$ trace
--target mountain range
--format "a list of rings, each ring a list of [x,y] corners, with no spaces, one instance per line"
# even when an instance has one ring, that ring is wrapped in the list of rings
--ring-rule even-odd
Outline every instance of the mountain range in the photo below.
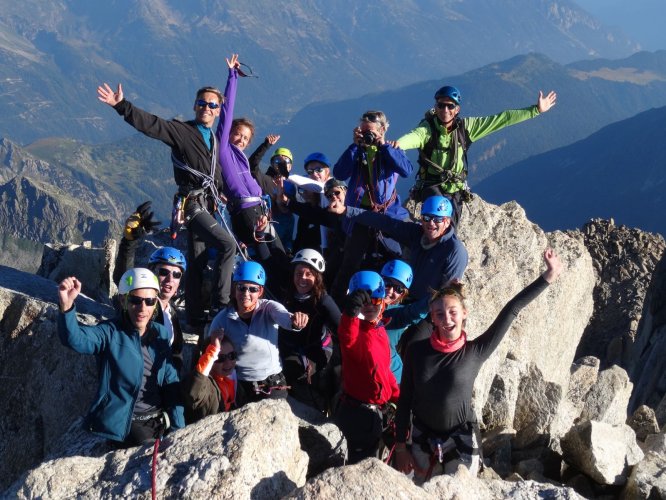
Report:
[[[123,82],[127,98],[161,116],[190,116],[193,91],[205,84],[223,85],[226,74],[225,57],[236,51],[260,78],[244,81],[239,92],[238,113],[250,116],[263,128],[287,123],[294,112],[313,102],[347,99],[434,78],[440,79],[519,54],[537,50],[560,63],[592,57],[624,58],[638,48],[619,31],[605,26],[570,0],[427,0],[419,2],[388,0],[369,2],[302,0],[296,2],[244,1],[111,0],[100,2],[26,0],[19,3],[3,0],[0,12],[0,135],[23,145],[45,137],[62,136],[97,143],[130,135],[129,129],[111,116],[96,100],[95,89],[101,82]]]
[[[584,139],[562,148],[555,149],[512,165],[478,183],[475,190],[486,200],[496,204],[515,199],[526,211],[528,217],[546,230],[578,228],[591,218],[614,219],[615,223],[666,234],[666,221],[663,215],[666,211],[666,141],[666,106],[643,112],[631,118],[613,123]]]

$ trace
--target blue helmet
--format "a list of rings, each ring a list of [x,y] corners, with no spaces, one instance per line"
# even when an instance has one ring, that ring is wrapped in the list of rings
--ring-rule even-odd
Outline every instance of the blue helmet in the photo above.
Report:
[[[411,266],[402,260],[391,260],[384,265],[380,273],[383,278],[390,278],[399,282],[407,288],[411,286],[413,279],[413,274]]]
[[[167,264],[179,267],[184,272],[186,269],[186,259],[181,251],[172,247],[163,247],[158,249],[152,253],[149,259],[149,264],[152,265],[160,263]]]
[[[444,86],[437,90],[434,96],[435,100],[442,98],[448,98],[454,101],[458,105],[460,105],[462,98],[460,91],[455,87],[451,86]]]
[[[307,156],[304,161],[304,168],[307,168],[308,163],[316,161],[325,165],[329,168],[331,168],[331,162],[325,154],[318,152],[314,152]]]
[[[239,263],[233,272],[232,281],[236,282],[245,281],[264,286],[266,281],[266,275],[264,269],[259,263],[252,261],[245,261]]]
[[[385,286],[382,277],[377,273],[373,271],[359,271],[353,275],[349,283],[349,294],[356,290],[361,289],[369,291],[372,298],[385,298]]]
[[[427,198],[423,203],[421,209],[421,214],[426,215],[430,215],[442,217],[451,217],[453,213],[453,208],[449,199],[440,195],[436,195]]]

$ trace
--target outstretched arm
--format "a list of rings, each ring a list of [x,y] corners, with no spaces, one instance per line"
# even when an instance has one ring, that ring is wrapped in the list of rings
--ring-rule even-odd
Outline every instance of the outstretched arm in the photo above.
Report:
[[[557,95],[555,91],[550,91],[545,97],[542,91],[539,91],[539,94],[537,104],[538,111],[541,113],[544,113],[550,110],[556,103]]]
[[[563,269],[562,263],[559,257],[552,248],[547,248],[544,252],[543,256],[547,267],[547,270],[541,276],[550,284],[557,280]]]

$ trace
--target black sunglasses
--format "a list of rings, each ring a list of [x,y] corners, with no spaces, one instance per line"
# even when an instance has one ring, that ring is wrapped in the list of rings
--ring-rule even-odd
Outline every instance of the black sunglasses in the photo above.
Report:
[[[440,216],[426,215],[422,215],[421,218],[422,221],[428,223],[432,221],[436,223],[440,223],[444,221],[444,217]]]
[[[168,269],[164,268],[160,268],[158,271],[158,275],[162,277],[167,277],[170,275],[175,279],[179,279],[181,278],[183,273],[180,271],[172,271]]]
[[[406,289],[403,285],[395,283],[387,282],[386,281],[385,287],[386,289],[391,288],[398,294],[403,294],[406,290]]]
[[[325,197],[329,200],[331,200],[336,197],[342,197],[343,193],[341,190],[337,190],[335,191],[331,191],[325,194]]]
[[[445,108],[451,111],[455,109],[457,105],[453,103],[447,102],[438,101],[436,105],[438,109],[443,109]]]
[[[379,115],[375,113],[367,113],[363,114],[360,121],[366,121],[374,123],[381,123]]]
[[[234,351],[232,351],[227,354],[219,354],[219,355],[216,362],[223,362],[227,360],[232,361],[234,361],[238,359],[238,354]]]
[[[139,306],[145,302],[146,306],[151,307],[156,305],[158,299],[155,297],[148,297],[146,298],[132,295],[128,295],[128,303],[134,306]]]
[[[241,293],[249,292],[250,293],[257,293],[262,289],[258,286],[254,286],[244,285],[240,283],[236,285],[236,290]]]
[[[310,174],[316,173],[320,173],[329,167],[318,167],[316,168],[306,169],[307,173]]]
[[[198,99],[197,101],[196,99],[196,105],[199,107],[206,107],[206,106],[210,109],[216,109],[220,107],[220,104],[219,104],[215,102],[208,102],[202,99]]]
[[[292,160],[287,157],[283,157],[277,156],[271,159],[271,164],[275,165],[279,165],[281,163],[291,164]]]

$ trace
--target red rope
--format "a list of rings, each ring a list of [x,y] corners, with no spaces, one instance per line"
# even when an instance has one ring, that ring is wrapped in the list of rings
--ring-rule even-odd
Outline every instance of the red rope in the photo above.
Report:
[[[157,475],[157,459],[160,441],[159,437],[155,440],[152,458],[151,483],[151,494],[152,500],[156,500],[157,496],[156,473]]]

